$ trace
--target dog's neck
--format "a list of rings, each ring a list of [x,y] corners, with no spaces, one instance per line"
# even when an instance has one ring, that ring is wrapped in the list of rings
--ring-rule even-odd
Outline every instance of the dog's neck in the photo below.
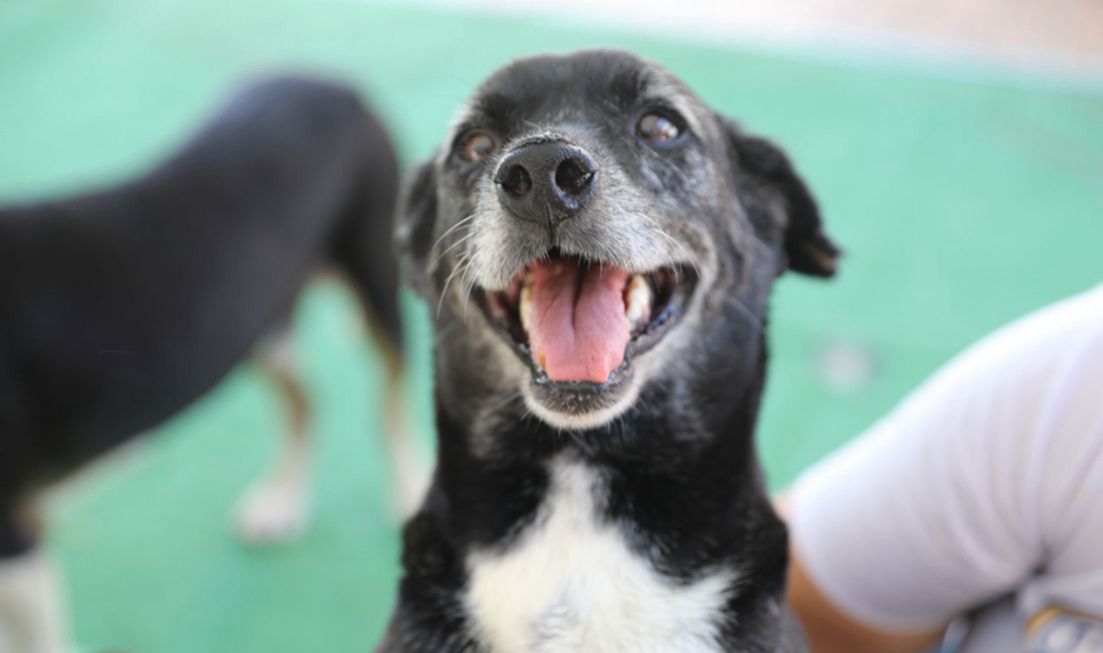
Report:
[[[709,389],[711,410],[692,419],[666,406],[673,402],[668,390],[645,389],[635,408],[613,423],[594,431],[566,434],[531,417],[503,421],[493,434],[473,433],[465,421],[456,417],[445,401],[438,400],[439,464],[434,492],[445,499],[453,542],[463,549],[505,546],[539,515],[553,482],[554,464],[568,461],[588,468],[601,486],[593,505],[599,519],[629,525],[640,541],[634,542],[662,571],[687,578],[704,568],[748,557],[776,556],[776,550],[784,551],[784,529],[779,527],[766,497],[754,447],[753,432],[764,376],[762,360],[744,375],[745,382],[728,384],[726,390]],[[489,440],[499,445],[488,452],[472,443]],[[704,388],[689,388],[686,392],[707,392]]]

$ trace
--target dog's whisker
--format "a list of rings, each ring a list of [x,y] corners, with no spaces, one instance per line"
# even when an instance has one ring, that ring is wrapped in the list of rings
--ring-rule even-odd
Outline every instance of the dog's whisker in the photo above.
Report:
[[[477,215],[477,213],[473,213],[458,222],[443,233],[434,243],[430,249],[430,253],[435,252],[447,236],[465,225],[470,223]],[[446,249],[438,254],[433,255],[428,265],[430,270],[434,270],[439,264],[444,257],[457,244],[454,243]],[[458,242],[465,242],[467,238],[471,237],[474,233],[474,231],[463,236]]]
[[[430,248],[430,251],[435,250],[448,235],[471,221],[477,216],[477,212],[473,212],[473,213],[459,220],[445,231],[437,239]]]
[[[522,121],[522,123],[533,129],[537,134],[546,131],[546,127],[530,120],[526,119]]]
[[[524,393],[521,390],[513,393],[508,394],[495,403],[491,404],[489,412],[495,412],[522,398]]]
[[[477,282],[477,280],[473,274],[473,261],[469,261],[464,267],[464,271],[461,275],[461,284],[464,289],[463,294],[463,318],[466,323],[468,316],[468,309],[471,297],[474,292]]]
[[[451,272],[444,283],[436,308],[436,317],[439,319],[443,304],[448,294],[448,290],[453,279],[464,270],[465,265],[469,265],[466,251],[460,258],[456,266]]]
[[[681,255],[668,257],[668,264],[674,271],[676,282],[680,282],[678,268],[682,265],[688,265],[693,269],[697,276],[701,276],[701,269],[697,257],[693,256],[686,246],[664,230],[655,219],[644,213],[633,214],[651,226],[652,231],[672,246],[674,250],[673,254]]]
[[[435,261],[438,263],[451,251],[467,243],[477,235],[475,232],[471,232],[458,239],[439,254]]]

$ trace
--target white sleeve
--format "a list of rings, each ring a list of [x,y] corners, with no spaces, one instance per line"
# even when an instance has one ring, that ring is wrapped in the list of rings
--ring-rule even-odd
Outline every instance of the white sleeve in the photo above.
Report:
[[[1063,467],[1074,462],[1066,459],[1103,440],[1103,412],[1097,392],[1103,377],[1103,286],[1031,315],[985,339],[950,363],[865,434],[800,476],[791,493],[791,526],[794,545],[816,586],[838,607],[860,622],[892,633],[937,628],[962,611],[1016,589],[1044,563],[1051,548],[1045,540],[1062,505],[1068,505],[1069,485],[1058,481]],[[1076,414],[1075,425],[1064,418]]]

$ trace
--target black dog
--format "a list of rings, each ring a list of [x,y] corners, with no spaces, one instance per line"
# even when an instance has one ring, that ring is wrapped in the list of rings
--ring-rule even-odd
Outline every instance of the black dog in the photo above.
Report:
[[[712,111],[666,70],[628,54],[608,50],[521,60],[499,71],[479,88],[434,158],[417,169],[400,203],[398,237],[408,275],[436,314],[436,405],[440,456],[429,497],[405,531],[404,575],[397,607],[381,652],[773,652],[805,649],[783,600],[787,537],[765,493],[752,437],[766,370],[766,302],[774,279],[788,269],[823,277],[834,274],[837,250],[822,233],[816,203],[781,150]]]
[[[393,205],[397,191],[397,162],[383,127],[350,90],[324,81],[287,77],[254,84],[239,94],[180,152],[141,179],[104,191],[65,200],[3,208],[0,215],[0,650],[7,644],[22,653],[58,653],[62,634],[41,557],[33,554],[34,534],[26,509],[30,491],[171,416],[214,386],[235,364],[258,351],[286,394],[291,410],[291,437],[274,472],[247,499],[241,521],[247,535],[259,539],[277,537],[300,525],[305,508],[306,452],[303,438],[306,403],[280,335],[287,328],[290,312],[303,285],[322,268],[336,268],[360,297],[386,349],[391,388],[399,387],[402,341],[397,302],[397,269],[391,243]]]

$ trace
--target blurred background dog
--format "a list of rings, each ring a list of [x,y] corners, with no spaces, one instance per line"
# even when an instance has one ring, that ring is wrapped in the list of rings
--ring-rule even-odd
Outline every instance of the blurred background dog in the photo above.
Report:
[[[255,542],[281,541],[298,533],[306,523],[309,504],[309,398],[298,377],[289,331],[290,313],[310,278],[330,268],[350,284],[376,333],[392,390],[402,383],[402,335],[398,312],[397,269],[389,239],[397,182],[397,163],[384,128],[349,88],[304,77],[284,77],[255,83],[235,95],[181,151],[134,181],[77,197],[0,208],[0,309],[5,317],[0,335],[0,610],[0,649],[17,653],[58,653],[65,649],[64,613],[47,562],[37,549],[36,492],[136,435],[157,426],[215,386],[233,366],[253,352],[280,392],[287,416],[286,437],[275,465],[244,497],[236,515],[242,537]],[[394,391],[385,393],[395,454],[407,446],[399,436],[402,402]],[[204,483],[200,466],[193,482]]]
[[[261,6],[198,0],[110,0],[91,5],[50,0],[0,5],[0,202],[56,196],[123,178],[173,148],[244,73],[290,65],[324,71],[366,92],[392,129],[404,165],[428,154],[445,133],[455,109],[486,74],[517,55],[618,45],[663,62],[720,111],[741,116],[749,129],[783,140],[831,218],[833,235],[847,245],[846,273],[828,287],[783,279],[772,301],[772,379],[764,399],[759,445],[772,487],[781,487],[809,463],[865,427],[953,353],[1003,322],[1097,282],[1103,160],[1103,42],[1099,4],[1072,0],[1035,6],[1006,3],[896,0],[877,4],[829,0],[790,4],[715,1],[602,3],[602,7],[529,2],[395,3],[370,0],[274,0]],[[284,420],[266,377],[242,366],[191,408],[163,426],[145,446],[59,497],[47,543],[66,573],[76,636],[86,650],[127,649],[152,653],[353,650],[378,639],[393,603],[398,569],[397,529],[389,517],[391,468],[384,447],[362,427],[382,420],[371,397],[389,385],[385,366],[362,336],[356,300],[338,284],[323,282],[309,289],[293,315],[291,335],[314,410],[317,510],[311,530],[280,554],[242,547],[226,534],[225,507],[266,467]],[[412,429],[427,442],[431,420],[426,309],[404,298]]]

